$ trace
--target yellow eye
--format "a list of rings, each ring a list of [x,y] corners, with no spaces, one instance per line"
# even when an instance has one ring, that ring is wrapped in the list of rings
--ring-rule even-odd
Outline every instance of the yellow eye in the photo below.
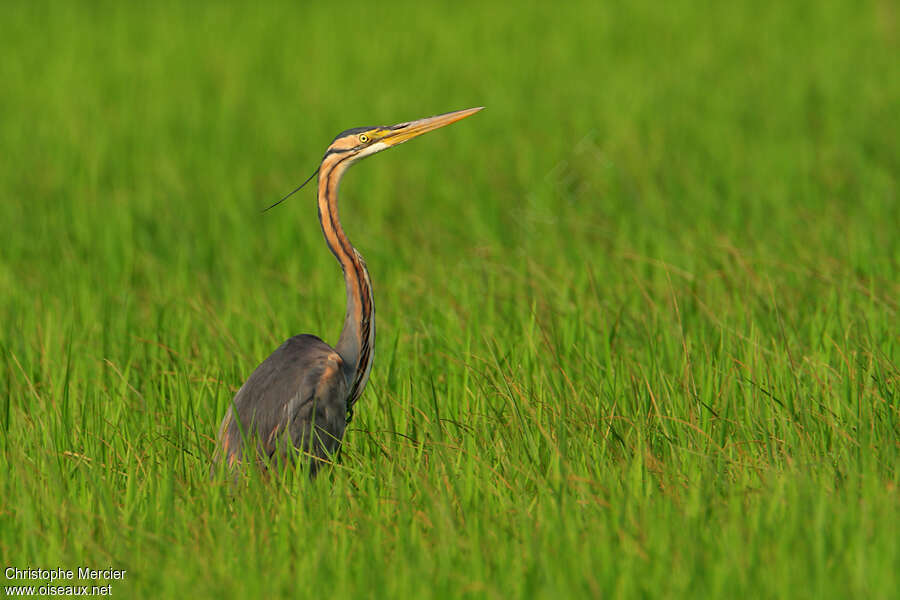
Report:
[[[358,138],[360,142],[361,143],[365,143],[369,142],[369,136],[365,134],[360,134]]]

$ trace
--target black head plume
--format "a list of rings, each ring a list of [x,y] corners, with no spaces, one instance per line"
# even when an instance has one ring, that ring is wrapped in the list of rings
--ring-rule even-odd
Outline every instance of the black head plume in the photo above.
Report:
[[[309,178],[302,183],[302,184],[275,203],[264,209],[260,212],[265,212],[273,208],[281,203],[289,197],[301,189],[311,180],[318,174],[319,170],[318,167]]]

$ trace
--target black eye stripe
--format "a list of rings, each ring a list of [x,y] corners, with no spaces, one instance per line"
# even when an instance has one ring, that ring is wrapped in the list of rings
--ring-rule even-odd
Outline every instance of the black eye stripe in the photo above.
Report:
[[[340,148],[332,148],[328,149],[323,158],[328,156],[332,154],[336,154],[348,152],[353,150],[356,148],[346,148],[344,149]]]

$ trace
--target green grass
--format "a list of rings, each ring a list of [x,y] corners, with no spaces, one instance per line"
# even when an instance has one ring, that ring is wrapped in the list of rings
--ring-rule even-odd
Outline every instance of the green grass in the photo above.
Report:
[[[439,4],[266,6],[7,3],[0,21],[0,224],[0,561],[3,567],[113,567],[129,571],[111,590],[118,597],[488,597],[893,597],[900,586],[900,267],[898,11],[895,2],[697,3],[678,1],[534,5]],[[216,428],[233,394],[253,368],[287,336],[307,331],[335,342],[345,309],[340,271],[323,244],[310,189],[264,215],[258,211],[308,176],[334,134],[348,127],[396,122],[481,104],[487,111],[354,167],[342,187],[342,219],[372,270],[379,336],[372,378],[345,438],[344,463],[316,480],[249,481],[237,496],[207,476]]]

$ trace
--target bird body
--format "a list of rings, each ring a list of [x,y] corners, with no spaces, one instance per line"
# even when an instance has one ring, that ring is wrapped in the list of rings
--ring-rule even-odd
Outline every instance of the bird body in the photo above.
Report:
[[[214,463],[223,461],[230,469],[251,458],[263,469],[275,463],[292,464],[300,454],[308,457],[311,476],[339,452],[345,429],[354,406],[365,388],[373,362],[375,337],[374,304],[370,277],[364,260],[345,235],[338,216],[337,193],[340,181],[349,166],[361,159],[473,114],[482,108],[475,108],[385,127],[364,127],[347,130],[338,135],[328,148],[318,170],[318,214],[325,241],[343,270],[347,301],[345,321],[338,341],[334,349],[316,336],[304,334],[291,337],[259,365],[236,394],[220,426]]]
[[[237,393],[221,425],[219,436],[220,447],[230,467],[244,459],[245,449],[244,439],[254,436],[256,459],[264,468],[270,460],[290,462],[294,448],[302,448],[313,456],[323,458],[336,453],[346,425],[347,402],[350,380],[346,373],[344,361],[336,351],[316,336],[301,334],[287,340],[257,367]],[[313,425],[320,435],[312,436]]]

